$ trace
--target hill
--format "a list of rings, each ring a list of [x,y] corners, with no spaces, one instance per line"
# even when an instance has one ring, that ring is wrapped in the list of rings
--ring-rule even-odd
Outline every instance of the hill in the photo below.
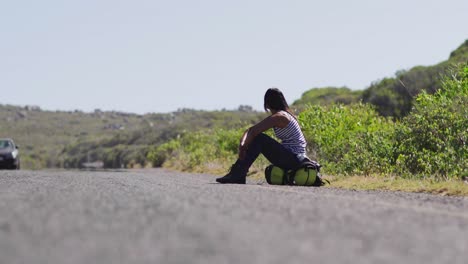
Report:
[[[293,102],[292,106],[299,109],[304,107],[309,104],[316,105],[327,105],[335,103],[344,104],[349,104],[356,103],[360,101],[362,97],[362,90],[352,90],[346,87],[339,87],[341,88],[333,87],[325,87],[323,88],[313,88],[307,91],[302,94],[301,98]]]
[[[384,78],[375,82],[369,87],[363,90],[353,91],[345,87],[341,88],[332,87],[320,88],[314,88],[305,92],[293,105],[300,108],[308,104],[318,104],[337,103],[348,104],[360,101],[374,105],[377,111],[383,116],[389,116],[399,118],[407,115],[413,106],[413,99],[423,90],[431,94],[435,93],[441,86],[441,76],[445,75],[449,71],[457,64],[468,62],[468,40],[464,40],[466,41],[454,51],[452,52],[447,60],[432,66],[416,66],[408,70],[401,70],[396,73],[395,77],[389,78]]]
[[[241,106],[238,110],[230,111],[200,111],[189,109],[183,109],[169,114],[149,114],[141,115],[118,112],[107,112],[96,110],[92,113],[86,113],[78,110],[70,112],[60,111],[43,111],[39,107],[25,106],[0,105],[0,137],[12,137],[20,147],[22,168],[27,169],[54,168],[79,168],[84,166],[88,163],[97,164],[101,162],[104,167],[114,168],[147,166],[146,155],[148,148],[166,141],[185,131],[192,131],[220,127],[232,128],[255,122],[262,118],[265,114],[252,111],[247,107]]]
[[[431,94],[435,93],[441,86],[441,76],[446,75],[454,65],[468,61],[468,39],[461,46],[451,53],[449,59],[436,65],[430,66],[418,66],[414,67],[408,71],[401,71],[397,72],[396,76],[392,78],[386,78],[373,84],[363,92],[363,102],[375,105],[377,110],[381,115],[386,116],[402,117],[407,115],[410,111],[413,105],[413,98],[417,96],[423,90]]]

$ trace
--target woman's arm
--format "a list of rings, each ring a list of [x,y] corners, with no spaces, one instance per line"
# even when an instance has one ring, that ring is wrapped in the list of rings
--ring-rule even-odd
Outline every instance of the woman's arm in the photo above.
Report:
[[[282,128],[287,126],[289,122],[288,118],[282,114],[276,113],[266,118],[260,122],[246,130],[241,138],[239,148],[239,158],[242,160],[249,145],[257,135],[273,127],[278,127]]]

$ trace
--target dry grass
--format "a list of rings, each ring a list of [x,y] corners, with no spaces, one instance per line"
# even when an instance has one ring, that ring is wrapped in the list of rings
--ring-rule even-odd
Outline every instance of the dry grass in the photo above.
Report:
[[[327,187],[360,190],[378,190],[399,191],[421,193],[427,193],[446,196],[468,196],[468,181],[455,180],[441,181],[428,180],[405,179],[393,176],[350,176],[346,177],[342,176],[331,176],[327,175],[324,178],[330,181],[331,185],[324,185]],[[256,169],[249,178],[256,180],[260,180],[264,178],[263,171]]]
[[[423,180],[415,179],[405,179],[395,176],[334,176],[326,175],[324,178],[330,181],[331,185],[324,185],[326,187],[361,190],[380,190],[399,191],[421,193],[427,193],[448,196],[468,196],[468,181],[454,180],[438,181],[427,179]],[[226,174],[231,164],[227,161],[221,162],[212,162],[193,169],[188,171],[204,173],[220,176]],[[264,179],[264,164],[254,164],[249,173],[249,178],[255,181],[260,181]],[[166,163],[164,167],[175,170],[181,170],[181,166],[173,166],[176,164],[172,164],[168,167]]]
[[[466,181],[456,180],[441,181],[408,179],[403,179],[398,177],[368,176],[367,177],[361,176],[339,177],[335,177],[327,176],[326,178],[331,181],[331,185],[327,186],[347,189],[366,190],[382,190],[399,191],[423,193],[428,193],[449,196],[468,196],[468,184]]]

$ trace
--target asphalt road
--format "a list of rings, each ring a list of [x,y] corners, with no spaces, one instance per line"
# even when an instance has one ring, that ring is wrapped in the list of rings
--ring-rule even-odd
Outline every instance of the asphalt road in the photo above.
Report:
[[[163,170],[142,170],[114,172],[59,171],[0,171],[0,264],[31,263],[229,263],[417,263],[468,263],[468,199],[417,194],[386,192],[363,192],[324,188],[273,186],[251,182],[246,185],[222,185],[214,183],[214,177],[209,175],[176,173]]]

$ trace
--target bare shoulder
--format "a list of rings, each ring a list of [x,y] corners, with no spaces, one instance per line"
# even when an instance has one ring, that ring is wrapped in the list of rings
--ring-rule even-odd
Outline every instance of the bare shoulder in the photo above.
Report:
[[[287,126],[289,124],[291,116],[285,112],[283,111],[279,111],[270,117],[276,121],[274,122],[276,127],[283,128]]]

